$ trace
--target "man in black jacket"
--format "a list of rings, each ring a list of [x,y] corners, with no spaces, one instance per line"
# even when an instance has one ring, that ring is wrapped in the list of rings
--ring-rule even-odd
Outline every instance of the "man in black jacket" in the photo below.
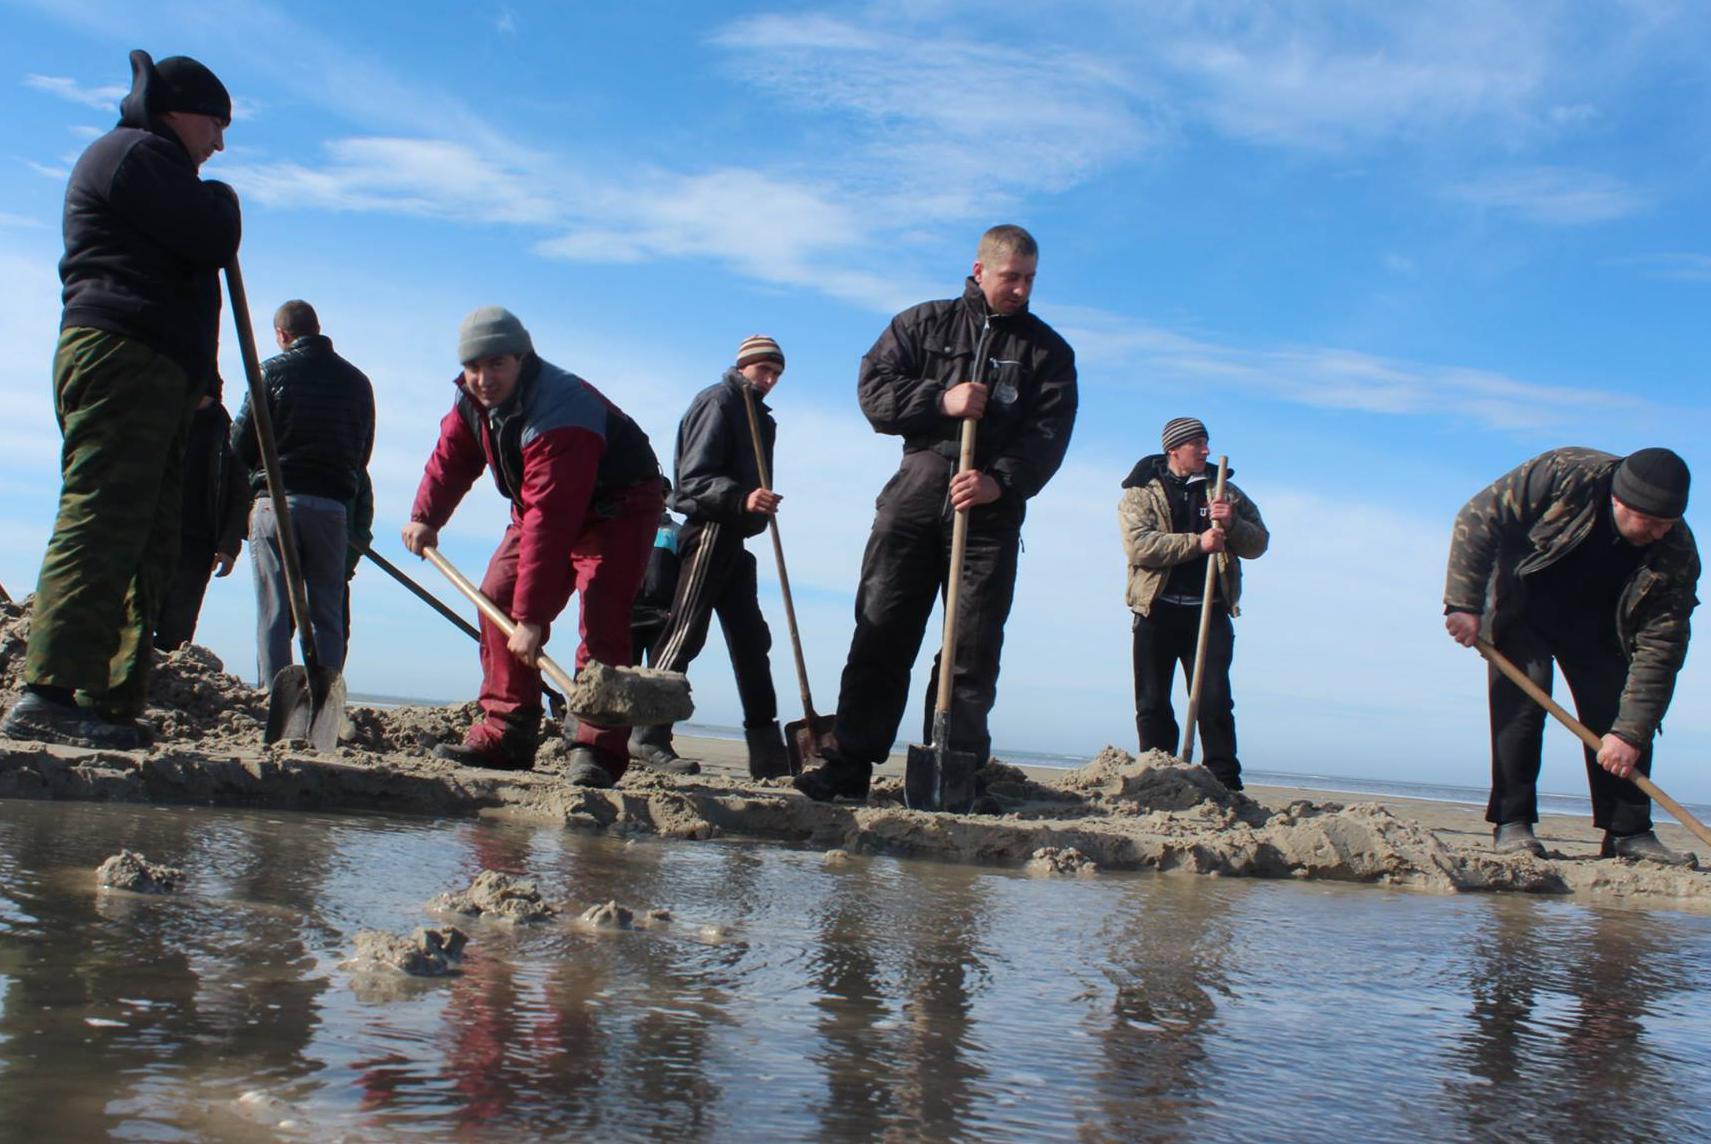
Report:
[[[276,340],[283,352],[264,363],[262,368],[291,519],[306,587],[315,650],[323,666],[342,670],[346,652],[344,598],[347,546],[347,504],[356,499],[374,440],[374,402],[369,378],[333,351],[332,341],[321,333],[318,317],[307,301],[291,300],[279,307],[274,319]],[[232,427],[234,448],[249,468],[256,498],[249,523],[257,595],[258,664],[263,687],[291,661],[292,620],[275,515],[246,401]]]
[[[750,389],[769,475],[776,427],[765,400],[784,371],[784,355],[774,339],[756,334],[742,341],[734,363],[717,383],[697,394],[680,423],[676,448],[675,488],[669,504],[687,518],[678,538],[679,576],[668,623],[652,648],[651,667],[684,672],[703,648],[712,614],[718,613],[734,670],[743,712],[750,775],[758,779],[788,774],[788,760],[777,718],[777,701],[770,671],[771,634],[759,607],[755,558],[744,547],[744,540],[765,530],[782,497],[762,486],[743,389]],[[653,769],[682,774],[698,773],[698,763],[680,758],[674,750],[670,725],[637,727],[630,738],[630,757]]]
[[[995,700],[1003,628],[1012,601],[1025,503],[1053,477],[1067,449],[1078,403],[1074,354],[1067,342],[1028,309],[1038,258],[1037,243],[1021,226],[999,226],[985,232],[962,297],[924,303],[896,316],[862,361],[857,391],[862,409],[876,431],[904,437],[902,465],[880,494],[857,590],[855,631],[842,679],[834,743],[825,752],[825,763],[799,774],[795,785],[812,799],[865,798],[873,765],[887,758],[907,701],[909,673],[933,607],[948,575],[954,509],[970,511],[958,617],[958,663],[933,666],[923,738],[930,740],[937,671],[954,671],[949,744],[983,759],[991,752],[987,718]],[[963,420],[979,421],[973,470],[956,476]]]
[[[146,736],[133,718],[143,710],[155,620],[179,555],[182,459],[193,410],[214,379],[221,296],[217,271],[235,256],[240,238],[239,204],[229,186],[199,179],[200,166],[222,147],[232,105],[226,89],[207,67],[185,56],[154,62],[146,52],[131,52],[132,88],[120,105],[120,124],[90,145],[72,169],[64,209],[63,312],[53,374],[56,412],[62,432],[62,493],[39,579],[24,674],[26,692],[0,725],[0,735],[115,748],[138,747]]]

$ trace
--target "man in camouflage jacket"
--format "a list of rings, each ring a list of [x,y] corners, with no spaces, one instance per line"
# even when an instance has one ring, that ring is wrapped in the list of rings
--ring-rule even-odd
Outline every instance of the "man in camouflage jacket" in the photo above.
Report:
[[[1688,861],[1663,847],[1651,830],[1650,801],[1627,777],[1651,772],[1650,745],[1669,704],[1687,650],[1700,562],[1692,532],[1680,518],[1686,507],[1690,473],[1680,457],[1666,449],[1645,449],[1624,458],[1582,447],[1545,452],[1505,475],[1462,507],[1455,524],[1445,594],[1446,630],[1466,647],[1483,637],[1549,691],[1554,658],[1569,683],[1580,719],[1603,739],[1601,749],[1585,751],[1595,826],[1606,830],[1603,855]],[[1531,828],[1538,818],[1536,794],[1545,712],[1493,667],[1489,678],[1494,780],[1487,814],[1500,852],[1544,853]]]
[[[1259,558],[1269,546],[1269,533],[1254,502],[1228,482],[1222,500],[1211,500],[1207,486],[1208,435],[1204,424],[1195,418],[1175,418],[1165,425],[1162,436],[1164,452],[1141,459],[1125,480],[1117,514],[1128,565],[1126,601],[1133,612],[1133,664],[1139,749],[1177,751],[1180,731],[1171,704],[1171,687],[1178,662],[1191,677],[1195,658],[1207,560],[1216,561],[1215,596],[1197,721],[1204,749],[1204,764],[1231,790],[1242,789],[1229,675],[1234,641],[1232,618],[1240,612],[1241,560]]]

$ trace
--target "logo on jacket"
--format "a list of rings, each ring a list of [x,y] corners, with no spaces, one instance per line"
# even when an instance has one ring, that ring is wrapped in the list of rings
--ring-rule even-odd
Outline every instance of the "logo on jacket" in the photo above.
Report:
[[[1013,377],[1013,371],[1007,373],[1003,367],[1020,367],[1022,363],[1018,360],[993,359],[989,359],[989,371],[997,377],[991,392],[992,400],[1001,405],[1011,405],[1019,398],[1019,391]]]

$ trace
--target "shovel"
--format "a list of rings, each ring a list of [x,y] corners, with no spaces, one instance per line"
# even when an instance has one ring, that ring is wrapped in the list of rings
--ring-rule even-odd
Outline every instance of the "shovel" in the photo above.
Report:
[[[598,726],[647,725],[673,723],[688,719],[694,711],[687,677],[683,673],[608,666],[592,659],[575,680],[544,652],[537,656],[539,668],[563,690],[568,711],[579,719]],[[430,546],[421,553],[492,623],[509,638],[515,630],[515,623],[436,549]]]
[[[1207,560],[1193,671],[1180,756],[1184,763],[1192,764],[1197,721],[1203,686],[1205,654],[1208,646],[1216,583],[1217,565],[1217,553],[1210,553]],[[1209,504],[1224,497],[1228,466],[1228,456],[1220,456],[1215,487]]]
[[[275,515],[290,608],[304,664],[281,667],[269,684],[269,703],[263,742],[271,744],[282,739],[307,739],[318,751],[336,750],[344,715],[346,688],[339,670],[321,664],[315,648],[302,573],[283,482],[283,478],[239,263],[234,255],[225,270],[250,397],[250,405],[270,499]]]
[[[776,515],[769,514],[768,520],[804,712],[803,720],[786,723],[784,730],[790,775],[800,774],[807,759],[823,759],[821,744],[835,727],[835,716],[817,715],[814,709]],[[745,383],[742,388],[761,487],[770,491],[770,481],[751,387]]]
[[[363,544],[358,546],[360,553],[467,635],[479,643],[480,637],[479,630],[389,561],[372,550],[370,546]],[[548,700],[554,717],[562,719],[566,712],[564,695],[544,683],[542,689]]]
[[[1524,672],[1486,640],[1478,638],[1474,645],[1486,659],[1527,695],[1541,706],[1594,752],[1603,747],[1601,738],[1572,716]],[[1681,824],[1707,846],[1711,846],[1711,831],[1692,814],[1653,783],[1650,778],[1636,770],[1628,777],[1644,794],[1662,806]]]
[[[911,809],[965,813],[972,809],[976,793],[974,775],[981,761],[971,752],[950,749],[948,727],[953,687],[957,638],[956,623],[968,526],[968,509],[957,510],[955,516],[946,590],[943,639],[938,665],[937,692],[931,743],[926,746],[910,745],[907,754],[904,793],[906,806]],[[972,470],[976,428],[975,419],[965,419],[962,426],[958,475]]]

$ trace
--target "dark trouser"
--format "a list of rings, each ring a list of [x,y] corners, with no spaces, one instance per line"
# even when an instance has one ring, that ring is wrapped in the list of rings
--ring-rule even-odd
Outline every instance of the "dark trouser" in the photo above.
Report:
[[[632,664],[639,666],[645,664],[651,667],[657,666],[653,656],[653,649],[666,630],[668,617],[662,617],[657,622],[639,623],[632,619],[631,633],[632,651]]]
[[[1143,751],[1157,749],[1175,755],[1181,745],[1180,730],[1170,699],[1176,667],[1180,662],[1186,680],[1192,685],[1200,608],[1160,602],[1153,607],[1150,615],[1133,617],[1133,665],[1139,747]],[[1227,788],[1241,789],[1236,732],[1229,673],[1233,658],[1234,633],[1232,619],[1224,607],[1213,605],[1197,723],[1203,752],[1202,762]]]
[[[329,498],[293,495],[286,497],[304,583],[316,654],[321,666],[340,672],[345,661],[344,570],[346,543],[346,513],[343,503]],[[257,647],[261,686],[268,686],[278,671],[292,663],[292,639],[294,628],[276,519],[271,498],[259,495],[252,506],[249,533],[257,603]]]
[[[862,566],[855,607],[856,625],[841,683],[836,723],[838,750],[847,761],[881,763],[889,756],[906,705],[910,673],[936,599],[942,595],[948,573],[953,517],[948,505],[948,483],[954,463],[931,452],[906,453],[902,465],[881,493]],[[950,747],[987,759],[991,749],[987,718],[995,702],[1004,627],[1012,603],[1020,543],[1021,508],[1006,499],[971,510],[958,610],[957,647],[948,735]],[[927,689],[923,741],[931,742],[939,663],[936,656]]]
[[[1617,716],[1628,673],[1627,662],[1614,642],[1589,637],[1566,640],[1540,631],[1523,617],[1506,630],[1495,646],[1547,692],[1551,691],[1553,657],[1570,687],[1579,720],[1600,737],[1609,731]],[[1492,666],[1488,681],[1493,765],[1492,789],[1486,817],[1491,823],[1538,822],[1536,785],[1540,769],[1546,712]],[[1652,829],[1650,800],[1637,786],[1602,769],[1592,749],[1584,749],[1595,826],[1622,836]],[[1649,776],[1652,767],[1649,743],[1642,751],[1637,770]]]
[[[770,666],[771,633],[759,606],[755,558],[745,549],[742,534],[729,524],[692,520],[686,523],[679,534],[680,571],[670,617],[652,649],[651,667],[684,673],[703,648],[713,614],[717,614],[730,656],[742,708],[745,728],[764,726],[777,720],[777,702]],[[670,724],[635,728],[631,740],[634,745],[669,747],[673,738]]]
[[[612,666],[627,666],[631,663],[630,616],[663,508],[661,484],[652,479],[620,492],[619,514],[609,519],[588,518],[571,551],[572,591],[580,595],[579,642],[573,661],[577,671],[593,658]],[[464,742],[481,749],[506,750],[506,741],[528,741],[538,734],[542,696],[540,671],[526,667],[509,652],[507,638],[484,615],[481,620],[482,693],[479,700],[485,718],[470,729]],[[489,565],[481,585],[482,592],[506,614],[512,614],[522,531],[514,517]],[[578,720],[575,735],[576,745],[591,747],[614,778],[621,777],[628,764],[627,726],[604,726]],[[568,603],[567,599],[553,602],[555,615]],[[543,633],[543,644],[552,631],[549,624]]]
[[[198,389],[178,365],[135,339],[76,326],[61,333],[54,365],[56,413],[62,432],[62,493],[38,582],[24,677],[27,684],[75,689],[112,715],[133,715],[143,708],[156,617],[179,556],[183,454]]]
[[[194,538],[186,536],[181,543],[179,560],[155,625],[153,645],[160,651],[170,651],[192,641],[207,587],[212,574],[215,555],[215,543],[213,539]]]

